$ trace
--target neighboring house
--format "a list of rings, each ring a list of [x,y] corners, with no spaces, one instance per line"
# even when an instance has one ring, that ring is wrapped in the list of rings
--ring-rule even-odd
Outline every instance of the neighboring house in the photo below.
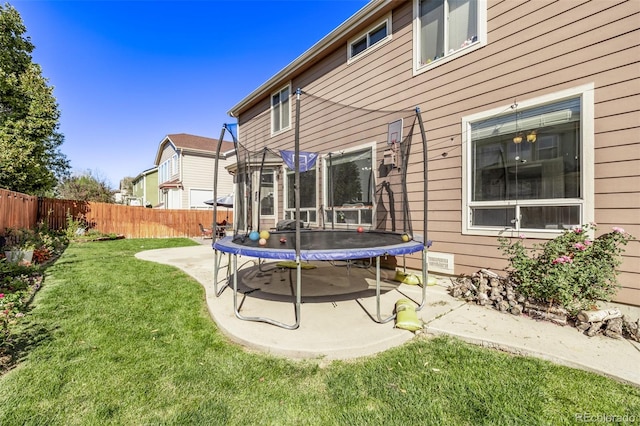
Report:
[[[158,173],[159,206],[166,209],[208,209],[213,208],[203,202],[213,199],[213,189],[215,157],[219,156],[218,196],[223,196],[233,192],[233,178],[224,167],[235,162],[235,146],[232,142],[222,141],[221,152],[217,153],[218,140],[210,138],[181,133],[168,135],[160,142],[156,156],[155,163]]]
[[[253,146],[267,146],[273,150],[294,148],[296,88],[303,89],[301,117],[310,117],[304,105],[313,103],[312,95],[341,104],[381,110],[399,110],[420,106],[428,141],[428,238],[434,240],[429,269],[456,274],[476,272],[480,268],[502,269],[507,265],[498,248],[497,237],[525,234],[530,241],[544,241],[573,226],[595,221],[603,232],[619,225],[638,238],[640,231],[640,1],[616,1],[422,0],[400,1],[374,0],[230,109],[229,115],[238,119],[238,140]],[[356,116],[342,127],[311,117],[300,126],[300,150],[318,152],[321,156],[307,191],[308,221],[315,225],[333,215],[326,178],[327,153],[341,151],[354,154],[345,158],[362,170],[369,169],[377,189],[384,177],[380,171],[389,147],[386,139],[372,138],[365,142],[358,136],[371,125]],[[640,243],[636,240],[627,245],[619,279],[622,286],[615,300],[640,306]],[[423,196],[414,183],[421,183],[424,169],[420,152],[407,167],[413,218],[423,217]],[[288,216],[288,179],[273,180],[277,220]],[[359,223],[377,223],[371,215],[358,216]],[[273,169],[274,176],[291,172],[284,166]],[[410,257],[408,266],[421,268],[417,257]],[[344,126],[360,130],[342,137]],[[414,224],[415,233],[425,233],[419,220]],[[363,200],[372,205],[375,216],[376,198]]]
[[[157,205],[159,201],[158,176],[158,167],[153,167],[142,172],[135,177],[132,181],[132,196],[128,203],[130,205],[135,205],[147,207],[151,207]]]

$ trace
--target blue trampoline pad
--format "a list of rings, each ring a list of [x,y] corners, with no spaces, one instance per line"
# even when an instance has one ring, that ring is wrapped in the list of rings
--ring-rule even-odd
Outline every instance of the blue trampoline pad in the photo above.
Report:
[[[302,261],[323,260],[344,260],[366,258],[388,255],[402,255],[418,252],[424,250],[424,242],[417,238],[404,243],[401,233],[378,231],[370,231],[360,232],[348,230],[300,230],[300,256]],[[262,258],[286,260],[295,260],[296,253],[295,246],[295,231],[273,231],[267,240],[265,245],[261,246],[258,241],[251,240],[248,235],[228,236],[214,243],[214,249],[227,253]]]

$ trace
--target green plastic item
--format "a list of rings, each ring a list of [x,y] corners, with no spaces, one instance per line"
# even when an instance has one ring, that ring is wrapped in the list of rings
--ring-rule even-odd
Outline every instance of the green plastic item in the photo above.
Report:
[[[404,310],[409,309],[415,310],[415,305],[411,300],[404,298],[405,299],[400,299],[396,302],[395,307],[396,313]]]
[[[396,271],[395,275],[394,280],[400,282],[404,284],[413,285],[420,285],[421,283],[421,277],[415,274],[409,273],[405,273],[401,271]]]
[[[276,264],[277,267],[282,268],[297,269],[297,263],[294,261],[281,261]],[[301,262],[301,269],[313,269],[317,268],[317,266],[309,263]]]
[[[394,277],[394,281],[397,281],[409,285],[422,285],[422,277],[419,275],[411,273],[406,273],[401,271],[397,271]],[[437,284],[437,280],[435,276],[429,275],[427,279],[427,286],[433,286]]]
[[[423,326],[422,321],[418,318],[414,303],[408,299],[401,299],[396,302],[395,308],[396,312],[396,328],[405,329],[405,330],[414,331],[421,329]]]

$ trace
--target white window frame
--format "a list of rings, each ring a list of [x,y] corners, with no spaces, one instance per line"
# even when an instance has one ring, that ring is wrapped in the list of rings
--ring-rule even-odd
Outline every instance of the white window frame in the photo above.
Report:
[[[171,177],[171,174],[169,173],[170,167],[170,163],[171,159],[168,159],[161,163],[159,167],[159,184],[169,181]]]
[[[292,100],[291,84],[289,83],[278,90],[272,93],[269,98],[270,110],[270,119],[271,135],[273,136],[281,133],[291,129],[292,124],[291,109],[291,98]],[[273,96],[280,95],[279,107],[280,113],[279,127],[277,130],[274,126],[274,115]],[[288,90],[289,95],[287,98],[286,109],[281,106],[283,106],[282,95],[282,91]],[[285,110],[288,118],[288,125],[283,128],[282,123],[283,113]]]
[[[446,63],[480,48],[487,44],[487,0],[477,0],[477,33],[477,40],[466,46],[458,49],[450,53],[446,53],[443,57],[426,64],[421,64],[421,37],[420,14],[420,0],[413,0],[413,60],[414,64],[413,74],[417,75]]]
[[[204,201],[213,198],[213,192],[211,189],[203,188],[189,188],[188,196],[189,200],[189,209],[200,209],[211,210],[212,206],[205,204]]]
[[[316,163],[311,170],[315,170],[315,186],[316,190],[315,199],[315,205],[312,207],[300,207],[300,220],[306,223],[314,224],[314,225],[318,223],[318,190],[319,168],[317,160]],[[288,174],[295,171],[283,165],[283,203],[285,219],[295,219],[295,206],[288,206],[288,200],[289,190],[293,191],[294,189],[289,187],[288,180]],[[315,212],[315,220],[310,220],[310,212]]]
[[[177,153],[173,155],[171,159],[171,176],[174,176],[178,174],[178,155]]]
[[[322,194],[323,205],[326,206],[325,210],[323,214],[325,223],[330,224],[331,222],[327,217],[327,213],[331,211],[339,211],[340,209],[329,205],[329,199],[328,195],[329,187],[328,181],[329,173],[329,154],[325,154],[322,158],[323,163],[322,168],[322,185],[323,189]],[[337,228],[345,227],[344,228],[355,225],[373,226],[376,222],[376,201],[375,194],[372,194],[372,203],[371,207],[365,207],[360,210],[371,209],[371,223],[365,222],[363,223],[361,218],[362,216],[360,211],[358,211],[358,221],[354,224],[333,222]],[[375,169],[377,163],[376,156],[376,141],[356,146],[340,151],[340,154],[349,154],[353,152],[362,151],[369,149],[371,153],[371,163],[372,169]],[[371,171],[373,179],[375,180],[376,176],[375,170]],[[376,182],[374,181],[372,186],[375,188]],[[354,209],[349,208],[352,212]]]
[[[525,233],[527,237],[545,239],[555,238],[563,229],[541,229],[537,230],[512,228],[501,229],[476,226],[472,226],[472,208],[482,206],[497,206],[501,204],[506,207],[517,207],[531,205],[579,205],[581,209],[581,224],[589,223],[594,221],[594,178],[595,174],[594,159],[594,84],[587,84],[539,97],[517,102],[518,108],[522,110],[553,103],[566,99],[580,97],[581,101],[581,117],[580,121],[581,137],[581,197],[576,199],[538,200],[517,203],[513,200],[485,202],[472,202],[472,188],[471,157],[472,153],[471,124],[499,115],[510,109],[510,105],[505,105],[494,109],[471,115],[462,117],[462,183],[463,187],[462,196],[462,234],[470,235],[497,236],[502,235],[506,232],[516,235],[521,232]]]
[[[269,168],[262,171],[262,177],[268,175],[272,175],[272,186],[273,201],[274,205],[272,206],[273,210],[273,214],[264,214],[260,211],[260,218],[275,218],[277,215],[277,169],[273,168]],[[262,193],[262,184],[259,180],[260,173],[256,173],[256,181],[257,187],[261,197],[265,197],[267,195]],[[262,204],[261,207],[262,210]]]
[[[392,38],[392,15],[390,12],[382,19],[357,36],[349,40],[347,47],[347,52],[348,64],[349,64],[365,56],[389,42]],[[386,36],[373,44],[370,43],[370,35],[380,29],[383,25],[386,26]],[[366,47],[363,51],[353,55],[352,53],[354,44],[363,40],[366,37]]]

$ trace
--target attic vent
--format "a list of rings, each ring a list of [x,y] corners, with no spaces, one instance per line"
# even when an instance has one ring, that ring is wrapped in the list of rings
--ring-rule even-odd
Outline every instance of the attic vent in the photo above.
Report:
[[[452,275],[454,274],[454,255],[446,253],[441,253],[429,251],[428,256],[428,270],[430,271],[442,273]]]

